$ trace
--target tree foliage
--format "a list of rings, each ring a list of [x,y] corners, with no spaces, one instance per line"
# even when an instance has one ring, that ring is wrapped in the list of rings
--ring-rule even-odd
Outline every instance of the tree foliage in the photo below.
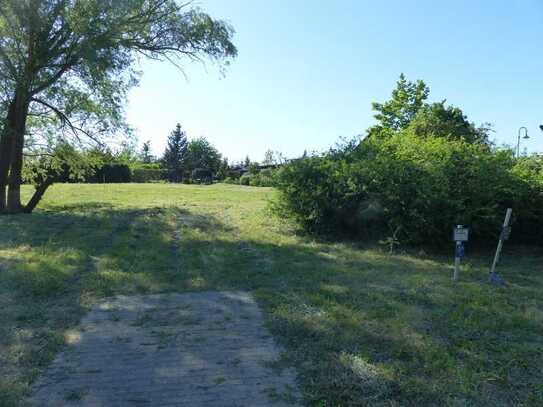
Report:
[[[280,208],[283,214],[288,214],[309,230],[326,233],[355,235],[363,239],[394,237],[403,243],[436,246],[450,244],[450,229],[456,224],[467,224],[473,228],[473,240],[481,244],[495,239],[500,231],[505,209],[511,206],[514,210],[514,239],[532,244],[543,242],[543,186],[540,169],[531,159],[518,163],[510,150],[491,150],[486,145],[441,137],[421,138],[408,129],[387,138],[371,140],[353,151],[348,151],[343,155],[331,152],[321,156],[297,160],[287,165],[280,171],[279,186],[281,193]]]
[[[154,158],[151,151],[151,142],[149,139],[148,141],[144,142],[142,146],[140,157],[141,161],[145,164],[149,164],[154,161]]]
[[[222,159],[221,155],[218,151],[208,140],[202,137],[192,140],[188,143],[186,163],[186,170],[191,171],[191,172],[197,169],[201,169],[209,171],[215,175],[221,166]]]
[[[474,123],[470,122],[460,108],[452,106],[447,106],[445,101],[425,105],[420,108],[411,120],[408,126],[414,134],[420,137],[432,136],[445,137],[458,140],[463,140],[469,143],[489,144],[488,135],[489,129],[488,125],[476,127]]]
[[[391,99],[383,103],[373,103],[373,107],[378,124],[368,129],[368,134],[372,137],[388,137],[396,133],[409,128],[416,135],[420,137],[446,137],[452,139],[461,139],[470,143],[490,144],[489,139],[490,126],[486,124],[478,126],[469,121],[467,117],[460,108],[446,104],[445,100],[434,103],[426,103],[430,93],[429,87],[421,79],[413,82],[407,80],[405,75],[401,74],[395,88],[392,92]]]
[[[395,131],[405,129],[422,106],[428,97],[430,91],[427,85],[421,79],[414,82],[408,81],[402,72],[396,86],[392,92],[391,99],[383,103],[373,102],[372,107],[376,112],[375,117],[378,122],[377,129],[387,129]]]

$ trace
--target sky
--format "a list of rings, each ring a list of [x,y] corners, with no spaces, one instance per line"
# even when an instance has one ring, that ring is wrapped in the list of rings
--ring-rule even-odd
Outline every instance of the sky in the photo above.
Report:
[[[280,151],[287,157],[296,157],[307,151],[324,151],[340,140],[362,134],[374,123],[371,102],[387,100],[401,72],[410,80],[423,79],[430,88],[430,101],[444,100],[461,108],[471,121],[492,123],[494,131],[491,137],[499,144],[516,145],[518,128],[527,126],[530,139],[522,140],[521,149],[530,152],[543,152],[543,133],[538,127],[543,121],[543,0],[452,0],[447,2],[424,0],[339,0],[324,2],[312,0],[199,0],[194,3],[215,18],[227,20],[236,30],[233,40],[240,53],[223,75],[216,64],[182,61],[183,72],[166,62],[141,62],[141,84],[130,92],[127,108],[127,117],[141,143],[150,139],[154,154],[161,156],[168,136],[179,121],[190,139],[204,136],[232,161],[242,160],[248,154],[252,160],[261,161],[267,149]]]

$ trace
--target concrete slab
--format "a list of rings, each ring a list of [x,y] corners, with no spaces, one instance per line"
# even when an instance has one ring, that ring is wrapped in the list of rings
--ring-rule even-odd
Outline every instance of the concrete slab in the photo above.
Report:
[[[37,406],[290,406],[298,403],[299,395],[295,381],[295,373],[287,369],[280,370],[272,365],[279,357],[280,351],[265,328],[260,310],[251,295],[245,292],[203,292],[199,293],[169,294],[130,297],[120,296],[96,304],[77,329],[66,334],[68,346],[43,373],[34,385],[31,403]]]

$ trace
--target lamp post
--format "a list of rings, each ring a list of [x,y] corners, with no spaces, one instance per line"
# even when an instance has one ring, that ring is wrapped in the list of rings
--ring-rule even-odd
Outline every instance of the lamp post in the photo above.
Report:
[[[525,127],[523,126],[519,128],[518,132],[517,151],[517,158],[521,157],[520,156],[520,148],[521,132],[523,128],[525,132],[523,139],[529,139],[528,133],[528,129]],[[541,126],[540,127],[541,129]]]

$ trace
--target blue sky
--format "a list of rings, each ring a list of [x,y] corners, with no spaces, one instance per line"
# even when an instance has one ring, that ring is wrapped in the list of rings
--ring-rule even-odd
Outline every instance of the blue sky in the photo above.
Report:
[[[195,3],[213,16],[229,21],[237,31],[234,40],[240,53],[223,77],[213,64],[188,63],[184,65],[185,76],[167,63],[144,62],[141,67],[143,74],[140,86],[130,92],[127,117],[141,141],[150,139],[155,154],[161,154],[170,131],[180,122],[191,138],[206,136],[229,160],[240,160],[248,154],[253,160],[261,160],[267,149],[279,150],[289,157],[300,155],[305,151],[321,151],[333,145],[340,138],[361,134],[374,123],[371,102],[387,100],[401,71],[411,80],[422,79],[430,86],[430,100],[445,100],[462,108],[472,122],[492,122],[495,132],[493,136],[498,144],[515,144],[519,126],[527,126],[531,139],[523,142],[521,149],[543,152],[543,133],[537,128],[543,121],[543,0],[432,1],[428,0],[346,1],[327,2],[294,0],[201,0]]]

